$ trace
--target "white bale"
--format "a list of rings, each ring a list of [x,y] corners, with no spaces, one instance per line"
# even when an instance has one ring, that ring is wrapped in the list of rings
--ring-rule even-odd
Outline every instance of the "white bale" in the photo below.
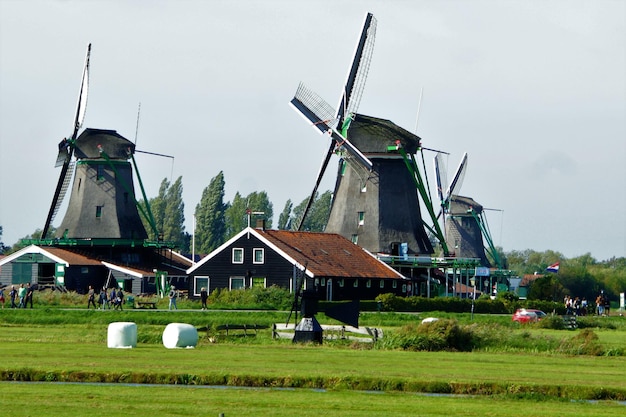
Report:
[[[427,318],[423,319],[421,323],[423,324],[430,323],[440,320],[438,318],[430,317]]]
[[[108,335],[107,342],[108,348],[134,348],[137,344],[137,325],[132,322],[114,322],[109,324],[108,329]]]
[[[166,327],[163,333],[162,338],[164,346],[170,349],[174,348],[195,347],[198,341],[198,333],[195,327],[189,324],[181,323],[169,323]]]

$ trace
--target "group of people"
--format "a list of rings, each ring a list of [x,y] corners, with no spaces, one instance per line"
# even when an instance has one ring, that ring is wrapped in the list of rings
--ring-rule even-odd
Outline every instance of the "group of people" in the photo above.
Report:
[[[20,284],[16,289],[15,285],[12,285],[8,295],[11,303],[10,306],[12,308],[27,308],[28,304],[30,304],[30,308],[33,308],[33,299],[34,287],[29,283],[24,284]],[[0,304],[2,304],[3,309],[6,301],[4,292],[4,288],[0,288]]]
[[[88,294],[88,303],[87,308],[89,309],[92,305],[94,309],[99,308],[103,310],[110,309],[116,309],[123,310],[124,292],[119,288],[111,288],[110,293],[107,293],[107,289],[103,287],[100,291],[98,298],[98,303],[99,307],[96,305],[95,300],[96,295],[93,287],[89,285]]]
[[[565,295],[564,302],[566,310],[566,314],[569,315],[584,316],[587,314],[588,302],[586,298],[584,297],[581,299],[578,297],[573,298],[568,295]]]
[[[585,297],[581,298],[577,297],[572,298],[570,295],[565,295],[564,302],[567,315],[583,316],[587,315],[589,305],[588,301]],[[603,290],[602,290],[595,300],[595,306],[596,314],[600,316],[609,315],[610,311],[610,302]],[[591,313],[593,313],[592,309]]]

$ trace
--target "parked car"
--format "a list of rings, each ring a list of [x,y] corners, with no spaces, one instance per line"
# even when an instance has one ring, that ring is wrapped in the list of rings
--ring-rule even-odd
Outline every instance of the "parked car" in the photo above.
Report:
[[[543,319],[546,315],[546,313],[540,310],[532,309],[519,309],[515,311],[512,317],[512,320],[521,323],[535,322]]]

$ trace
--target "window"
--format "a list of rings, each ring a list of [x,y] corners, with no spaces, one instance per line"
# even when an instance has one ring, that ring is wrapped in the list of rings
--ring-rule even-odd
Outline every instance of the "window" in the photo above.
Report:
[[[342,288],[344,287],[344,280],[343,278],[339,280],[339,287]]]
[[[266,286],[266,278],[264,277],[252,277],[251,281],[251,287],[265,288]]]
[[[244,256],[243,248],[233,248],[232,253],[232,263],[237,264],[242,264],[244,261]]]
[[[397,281],[394,280],[392,286],[392,288],[396,289],[397,287]]]
[[[89,271],[88,267],[81,267],[81,272],[82,274],[86,274],[90,272]]]
[[[366,282],[366,288],[371,288],[371,279],[368,279]]]
[[[102,216],[102,212],[103,206],[96,206],[96,218],[101,218]]]
[[[353,234],[351,237],[351,239],[352,243],[357,244],[358,244],[358,236],[357,234]]]
[[[358,279],[355,279],[353,285],[354,288],[358,288]]]
[[[402,287],[402,293],[406,293],[407,289],[407,285],[405,284],[403,284]]]
[[[358,225],[360,226],[364,225],[364,213],[363,211],[359,211],[358,214]]]
[[[243,289],[245,288],[245,284],[244,277],[230,277],[230,285],[229,290]]]
[[[383,289],[385,286],[385,282],[382,278],[379,283],[380,288]]]
[[[208,289],[206,290],[209,291],[209,277],[207,276],[197,276],[195,277],[194,278],[194,294],[195,296],[199,296],[202,288]]]
[[[253,263],[256,264],[263,264],[264,262],[264,249],[262,248],[256,248],[254,249],[253,250],[253,255],[254,255],[253,259]]]
[[[320,283],[320,284],[322,287],[326,286],[326,280],[325,278],[321,278]]]

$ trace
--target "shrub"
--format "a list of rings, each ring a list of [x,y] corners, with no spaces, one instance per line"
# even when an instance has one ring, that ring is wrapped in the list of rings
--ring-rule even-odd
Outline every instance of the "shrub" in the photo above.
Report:
[[[471,330],[466,327],[461,327],[456,320],[445,319],[441,319],[436,321],[428,323],[418,324],[413,323],[402,327],[398,331],[387,333],[381,341],[381,347],[389,349],[398,349],[416,351],[471,351],[473,347],[473,336]]]

